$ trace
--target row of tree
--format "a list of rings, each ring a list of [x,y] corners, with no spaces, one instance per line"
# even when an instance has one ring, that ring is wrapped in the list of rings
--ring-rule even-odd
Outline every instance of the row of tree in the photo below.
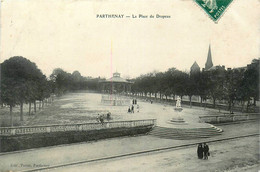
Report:
[[[259,100],[259,59],[254,59],[251,64],[244,68],[230,69],[226,70],[222,67],[216,68],[213,70],[189,73],[177,70],[176,68],[171,68],[164,72],[157,72],[149,73],[133,79],[132,92],[134,94],[139,94],[147,96],[147,94],[154,94],[157,99],[157,94],[159,94],[159,98],[177,95],[181,96],[188,95],[191,103],[192,96],[197,95],[201,97],[201,102],[209,99],[213,99],[213,105],[215,108],[216,100],[229,102],[228,103],[230,111],[234,105],[234,102],[241,102],[243,106],[246,101],[248,106],[252,98],[255,106],[257,100]],[[12,120],[12,110],[14,106],[19,105],[20,107],[20,120],[23,121],[23,107],[24,103],[29,104],[29,115],[31,112],[31,104],[34,104],[34,111],[36,114],[36,101],[39,101],[39,107],[44,105],[44,100],[48,99],[52,100],[51,95],[61,95],[68,91],[83,90],[98,90],[98,82],[102,79],[98,78],[83,77],[78,71],[75,71],[71,74],[59,68],[55,69],[49,78],[46,77],[36,65],[36,64],[23,57],[17,56],[4,61],[0,66],[1,76],[1,80],[0,89],[1,93],[0,102],[1,105],[8,105],[10,108],[11,122]]]
[[[13,107],[20,105],[20,121],[23,121],[23,108],[24,104],[29,104],[29,116],[31,113],[31,108],[33,103],[34,107],[34,113],[36,113],[36,101],[39,102],[39,109],[44,107],[44,103],[52,102],[54,95],[61,95],[68,91],[72,91],[86,89],[97,90],[98,86],[97,87],[99,78],[88,78],[84,77],[77,71],[75,71],[71,74],[59,68],[55,69],[48,79],[37,66],[36,64],[25,58],[20,56],[12,57],[0,64],[1,77],[0,80],[1,81],[0,88],[0,102],[1,106],[6,105],[10,107],[11,126],[13,122]]]
[[[251,64],[244,68],[239,68],[229,69],[225,70],[225,68],[220,66],[207,71],[204,70],[191,73],[180,71],[175,68],[171,68],[164,72],[154,72],[146,74],[136,78],[132,87],[132,94],[140,94],[145,96],[154,94],[156,99],[158,94],[160,99],[164,95],[166,99],[170,96],[178,95],[182,97],[183,95],[189,96],[190,102],[191,104],[192,96],[196,95],[201,97],[201,102],[209,99],[213,99],[213,106],[216,107],[216,100],[223,101],[227,102],[230,111],[232,111],[232,106],[233,108],[235,102],[240,102],[244,107],[245,101],[249,107],[250,101],[253,100],[253,105],[256,105],[256,100],[259,100],[259,59],[254,59]]]
[[[53,88],[52,92],[56,94],[57,95],[61,95],[68,91],[83,90],[97,90],[98,88],[98,82],[100,78],[93,78],[81,76],[80,72],[78,71],[74,71],[72,74],[67,72],[60,68],[57,68],[56,70],[55,68],[50,76],[50,80],[51,80],[53,84]]]
[[[24,103],[29,104],[29,114],[31,114],[31,104],[34,103],[34,110],[36,114],[36,100],[43,102],[44,98],[49,98],[51,94],[51,83],[47,79],[45,75],[37,68],[36,64],[22,57],[17,56],[9,59],[5,61],[1,64],[1,87],[0,89],[1,93],[1,97],[0,101],[1,105],[6,104],[4,105],[9,105],[10,109],[11,121],[12,124],[12,111],[14,106],[20,105],[20,120],[23,121],[23,107]]]

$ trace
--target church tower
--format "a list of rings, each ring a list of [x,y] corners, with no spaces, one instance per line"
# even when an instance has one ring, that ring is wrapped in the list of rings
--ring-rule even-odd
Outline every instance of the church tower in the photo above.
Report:
[[[190,68],[190,74],[194,74],[195,73],[200,72],[200,68],[196,61],[195,61],[191,67]]]
[[[208,57],[207,55],[207,60],[205,64],[205,70],[206,70],[210,69],[213,65],[212,60],[211,50],[211,46],[209,44]]]

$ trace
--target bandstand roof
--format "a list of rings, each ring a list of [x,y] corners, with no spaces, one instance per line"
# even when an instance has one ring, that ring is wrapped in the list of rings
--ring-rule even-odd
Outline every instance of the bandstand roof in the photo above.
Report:
[[[110,78],[105,80],[106,81],[100,81],[103,82],[111,82],[126,83],[132,83],[130,82],[125,79],[120,77],[120,73],[116,72],[114,74],[113,72],[113,77]]]

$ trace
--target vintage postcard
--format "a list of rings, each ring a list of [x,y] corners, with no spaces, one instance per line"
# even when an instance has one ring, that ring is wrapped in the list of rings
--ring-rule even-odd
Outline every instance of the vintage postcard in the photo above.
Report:
[[[128,0],[1,0],[0,7],[0,143],[0,171],[157,171],[230,171],[259,171],[259,119],[260,115],[259,90],[260,0],[254,0]]]

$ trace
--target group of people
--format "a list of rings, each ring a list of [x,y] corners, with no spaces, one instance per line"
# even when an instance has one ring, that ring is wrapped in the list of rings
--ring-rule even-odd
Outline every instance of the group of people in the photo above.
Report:
[[[100,122],[103,126],[104,123],[105,117],[107,121],[111,120],[112,119],[111,114],[111,112],[106,113],[108,114],[101,114],[103,115],[98,114],[97,118],[97,122]]]
[[[136,105],[137,112],[139,112],[139,104],[138,106],[137,101],[138,100],[134,99],[132,101],[132,106],[129,106],[128,111],[126,112],[130,113],[134,113],[134,107],[135,109],[134,105]]]
[[[132,107],[129,106],[128,111],[128,113],[134,113],[134,105],[130,106]]]
[[[208,159],[208,156],[210,156],[209,149],[208,145],[205,143],[202,144],[201,142],[198,146],[197,151],[197,155],[199,159]]]

